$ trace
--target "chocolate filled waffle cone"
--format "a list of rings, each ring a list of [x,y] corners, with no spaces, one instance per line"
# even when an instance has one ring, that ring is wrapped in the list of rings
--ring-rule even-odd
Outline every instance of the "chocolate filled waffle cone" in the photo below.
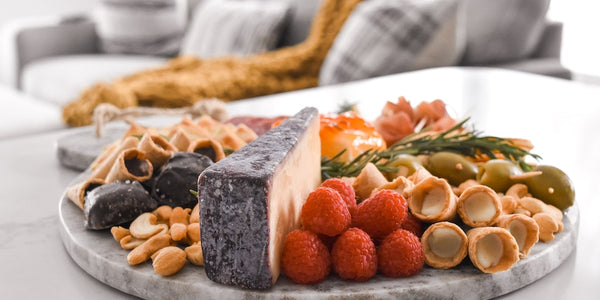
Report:
[[[517,243],[514,237],[506,229],[499,227],[480,227],[471,229],[467,232],[468,244],[468,254],[473,265],[485,273],[495,273],[507,270],[519,260],[519,252]]]
[[[109,183],[119,180],[123,181],[126,180],[133,180],[141,182],[145,181],[151,178],[153,171],[153,166],[150,161],[146,157],[145,153],[136,148],[123,151],[115,162],[106,178],[106,182]]]
[[[467,236],[462,229],[453,223],[447,222],[439,222],[430,226],[423,234],[421,241],[424,248],[425,258],[425,263],[433,268],[446,269],[451,268],[459,264],[466,257],[468,245]]]
[[[225,156],[224,149],[220,143],[212,139],[200,139],[191,143],[188,147],[187,152],[192,152],[204,155],[210,158],[214,163],[226,157]]]
[[[533,218],[519,214],[513,214],[511,215],[503,215],[498,218],[496,225],[499,227],[505,228],[515,239],[517,243],[519,251],[519,257],[524,258],[527,256],[530,250],[539,240],[539,226]]]
[[[166,163],[171,156],[172,156],[173,152],[177,152],[177,149],[161,136],[147,133],[145,133],[142,137],[139,144],[137,148],[141,151],[145,153],[146,157],[151,163],[156,170]]]
[[[107,159],[107,157],[111,156],[114,151],[119,147],[120,141],[117,141],[112,143],[105,147],[102,153],[97,157],[94,160],[90,165],[89,167],[91,170],[95,170],[100,165]]]
[[[85,196],[88,192],[101,185],[105,184],[105,181],[102,179],[89,179],[85,181],[72,186],[67,189],[66,194],[67,198],[70,200],[83,210],[84,210],[84,202]]]
[[[491,226],[496,223],[496,221],[502,212],[502,205],[498,196],[491,188],[483,185],[478,185],[467,188],[458,199],[457,208],[457,212],[465,224],[472,227],[478,227]]]
[[[88,179],[101,179],[105,180],[107,176],[118,157],[123,151],[137,147],[139,141],[137,138],[129,136],[131,137],[124,138],[115,150],[110,153],[97,167],[92,173]]]
[[[408,206],[415,217],[422,221],[431,223],[450,220],[454,218],[456,214],[457,198],[448,182],[446,180],[431,176],[425,179],[414,186],[408,200]]]
[[[170,144],[174,146],[178,151],[184,152],[188,149],[191,143],[192,142],[190,138],[183,130],[177,129],[174,133],[170,139]]]

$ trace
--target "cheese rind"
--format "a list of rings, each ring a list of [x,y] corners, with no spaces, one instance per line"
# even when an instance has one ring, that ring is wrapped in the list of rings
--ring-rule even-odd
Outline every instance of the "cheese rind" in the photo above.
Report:
[[[243,148],[208,168],[199,176],[198,183],[201,229],[201,236],[205,270],[208,277],[215,282],[253,289],[269,289],[275,282],[279,274],[279,263],[284,240],[287,233],[299,227],[299,213],[307,195],[320,184],[320,159],[319,116],[316,108],[306,108],[301,111]]]

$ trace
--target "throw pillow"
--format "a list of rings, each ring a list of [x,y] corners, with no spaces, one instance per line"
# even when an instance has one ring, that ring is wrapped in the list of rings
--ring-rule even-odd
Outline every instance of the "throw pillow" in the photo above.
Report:
[[[103,52],[115,54],[132,54],[174,56],[179,50],[187,18],[186,16],[187,0],[100,0],[97,12],[97,27],[100,43],[100,47]]]
[[[209,1],[199,5],[193,15],[193,19],[185,37],[181,52],[183,54],[192,54],[202,58],[209,58],[218,56],[233,55],[242,56],[264,52],[275,49],[285,27],[289,6],[286,1]]]
[[[456,63],[462,52],[459,18],[459,6],[457,0],[371,0],[360,4],[348,19],[327,55],[320,72],[319,84],[324,85],[368,78],[413,70],[427,67],[452,65]]]
[[[471,65],[477,65],[499,63],[527,58],[534,52],[536,46],[540,40],[546,20],[546,14],[550,0],[467,0],[466,5],[466,34],[467,44],[462,64]]]

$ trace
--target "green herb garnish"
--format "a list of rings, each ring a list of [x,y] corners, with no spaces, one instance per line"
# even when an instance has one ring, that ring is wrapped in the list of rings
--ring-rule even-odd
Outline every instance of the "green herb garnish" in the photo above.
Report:
[[[530,156],[537,160],[541,159],[540,155],[533,154],[517,146],[507,139],[493,136],[482,136],[478,130],[464,130],[463,126],[470,119],[468,118],[443,132],[426,134],[422,131],[408,136],[397,142],[386,150],[368,150],[349,162],[341,162],[336,159],[345,153],[345,149],[332,158],[323,157],[321,161],[321,171],[324,179],[335,177],[357,176],[364,167],[371,161],[381,172],[391,172],[396,170],[392,165],[394,158],[400,154],[408,154],[412,155],[429,154],[443,151],[452,152],[475,158],[485,154],[492,159],[496,159],[499,152],[506,159],[516,163],[525,171],[531,171],[531,166],[525,162],[525,157]]]

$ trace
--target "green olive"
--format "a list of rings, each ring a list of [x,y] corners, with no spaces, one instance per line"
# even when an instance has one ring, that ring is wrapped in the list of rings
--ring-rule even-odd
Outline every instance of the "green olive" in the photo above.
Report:
[[[397,168],[398,170],[395,172],[386,172],[385,174],[388,179],[392,180],[399,176],[408,176],[414,173],[418,168],[422,167],[421,160],[417,157],[412,155],[406,154],[399,154],[393,158],[389,165],[389,167]]]
[[[511,176],[521,174],[522,170],[515,164],[506,160],[494,159],[488,161],[480,167],[477,176],[477,181],[482,184],[487,186],[498,192],[504,193],[510,186],[517,182],[511,178]]]
[[[562,210],[564,210],[573,205],[575,196],[574,187],[569,177],[561,170],[555,167],[547,165],[539,165],[532,170],[535,171],[542,171],[541,175],[526,178],[524,181],[533,197],[537,198]]]
[[[450,184],[457,186],[461,183],[469,179],[475,179],[478,171],[476,164],[469,160],[464,156],[456,153],[448,152],[439,152],[431,155],[428,160],[426,166],[427,170],[433,175],[447,179]]]

